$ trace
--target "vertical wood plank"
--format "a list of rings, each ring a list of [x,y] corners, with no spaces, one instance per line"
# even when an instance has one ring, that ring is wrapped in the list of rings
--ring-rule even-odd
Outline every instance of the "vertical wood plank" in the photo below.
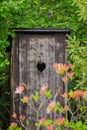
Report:
[[[36,91],[40,90],[40,89],[43,84],[47,84],[49,85],[49,89],[51,89],[53,95],[55,95],[56,91],[59,87],[61,87],[63,92],[67,91],[61,80],[61,77],[55,73],[55,71],[53,68],[53,64],[57,62],[58,63],[65,63],[66,61],[66,46],[65,42],[66,36],[61,33],[55,34],[46,34],[42,35],[38,34],[39,35],[31,34],[25,34],[21,33],[13,40],[12,51],[12,81],[11,85],[14,90],[17,85],[22,85],[20,84],[25,83],[29,92],[29,95]],[[27,118],[30,122],[30,126],[27,128],[30,130],[35,130],[37,129],[35,125],[34,125],[37,119],[36,118],[36,114],[33,110],[32,108],[28,108],[28,106],[22,107],[21,103],[17,102],[15,103],[13,103],[15,107],[14,107],[19,113],[19,115],[23,113],[27,116]],[[48,117],[51,119],[55,119],[55,115],[52,114],[50,117],[46,114],[46,107],[44,104],[44,106],[39,113],[39,117],[43,117],[47,118]],[[46,68],[41,73],[37,68],[37,64],[41,62],[46,64]],[[61,98],[57,99],[63,104],[64,104],[64,101],[61,100]],[[14,95],[13,93],[13,98],[15,98]],[[59,114],[59,116],[62,116],[60,113]],[[14,93],[13,89],[12,92]],[[14,99],[13,100],[14,102]]]
[[[26,35],[22,34],[20,34],[19,37],[19,85],[22,85],[24,82],[27,86],[27,44]],[[19,106],[19,114],[22,115],[24,114],[26,117],[26,113],[27,105],[23,105],[20,101]],[[21,99],[21,95],[19,95],[20,97]]]
[[[12,44],[11,59],[11,97],[13,102],[12,103],[12,107],[13,105],[12,110],[13,111],[15,111],[19,116],[19,102],[16,98],[15,100],[15,92],[16,88],[19,84],[19,37],[17,34],[13,40]],[[18,99],[18,96],[17,97]]]

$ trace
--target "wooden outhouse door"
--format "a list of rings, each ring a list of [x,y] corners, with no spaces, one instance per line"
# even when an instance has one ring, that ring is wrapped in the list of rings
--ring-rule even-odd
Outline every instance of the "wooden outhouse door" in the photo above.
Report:
[[[54,63],[65,63],[66,61],[66,41],[65,43],[66,38],[66,34],[70,33],[70,30],[66,29],[16,29],[15,32],[16,32],[16,36],[15,37],[12,41],[11,63],[11,88],[13,104],[13,111],[16,111],[19,116],[24,112],[27,117],[28,121],[29,119],[30,124],[28,127],[29,130],[36,130],[36,127],[34,126],[36,119],[35,114],[32,109],[28,109],[27,105],[22,107],[21,108],[21,104],[16,97],[15,94],[16,87],[22,85],[22,83],[25,83],[27,88],[30,92],[31,93],[40,89],[43,84],[48,84],[48,85],[51,90],[54,96],[58,87],[61,87],[64,93],[66,90],[66,89],[61,80],[60,76],[56,74],[54,69],[53,66]],[[45,107],[43,107],[40,113],[41,115],[39,116],[43,116],[46,117],[45,111]]]

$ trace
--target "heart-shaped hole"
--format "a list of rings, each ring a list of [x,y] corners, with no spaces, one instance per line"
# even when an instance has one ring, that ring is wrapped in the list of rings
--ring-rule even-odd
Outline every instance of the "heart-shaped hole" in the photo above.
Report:
[[[46,64],[44,63],[38,63],[37,65],[37,69],[41,72],[46,68]]]

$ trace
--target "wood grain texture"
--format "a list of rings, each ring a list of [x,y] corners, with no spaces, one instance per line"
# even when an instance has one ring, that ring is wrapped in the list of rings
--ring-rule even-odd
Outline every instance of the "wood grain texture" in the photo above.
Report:
[[[58,33],[51,35],[53,34],[47,35],[49,34],[39,35],[41,34],[36,35],[34,34],[30,34],[18,33],[14,39],[13,38],[12,49],[12,65],[11,63],[12,73],[11,83],[13,102],[13,110],[15,110],[19,115],[23,113],[26,115],[28,120],[30,120],[31,124],[28,128],[30,130],[36,130],[36,128],[34,124],[36,121],[36,113],[31,109],[33,108],[28,108],[28,106],[27,105],[22,107],[21,103],[17,102],[19,101],[14,102],[15,96],[14,92],[16,88],[16,86],[20,85],[24,82],[27,86],[29,92],[31,93],[36,90],[36,91],[40,90],[41,86],[44,84],[48,84],[50,89],[51,89],[53,95],[55,95],[56,91],[59,87],[61,87],[63,92],[67,91],[61,80],[61,77],[55,73],[55,71],[53,67],[53,64],[57,62],[58,63],[65,63],[66,61],[66,45],[65,41],[66,37],[65,34],[60,33],[56,34]],[[47,118],[46,110],[46,106],[44,104],[44,106],[39,113],[39,117],[43,117]],[[43,63],[47,66],[46,67],[41,73],[37,68],[37,64],[39,63]],[[54,119],[55,118],[55,114],[47,117]],[[64,105],[64,101],[61,100],[61,98],[57,99]],[[59,116],[61,116],[60,114],[59,112]]]
[[[16,111],[18,114],[19,116],[19,102],[16,98],[15,100],[16,96],[15,98],[15,93],[14,92],[16,88],[19,84],[19,72],[18,74],[19,70],[19,38],[17,35],[13,40],[12,44],[11,59],[11,95],[12,101],[13,111]]]

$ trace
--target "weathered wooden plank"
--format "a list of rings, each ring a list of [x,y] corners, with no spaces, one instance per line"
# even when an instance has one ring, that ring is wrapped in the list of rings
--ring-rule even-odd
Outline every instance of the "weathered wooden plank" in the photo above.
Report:
[[[38,47],[36,46],[38,45],[37,42],[34,46],[33,39],[31,41],[31,35],[27,35],[28,39],[27,46],[27,85],[29,93],[31,94],[37,89],[36,82],[36,72],[37,74],[36,69],[36,58],[37,52],[36,54],[37,50]],[[27,112],[28,118],[27,119],[29,120],[30,124],[28,128],[31,130],[32,129],[36,129],[35,125],[36,119],[36,115],[35,110],[34,112],[32,108],[27,108]],[[31,103],[28,105],[31,106]]]
[[[55,59],[56,61],[55,62],[61,63],[65,63],[66,61],[66,44],[65,39],[66,41],[66,35],[60,34],[58,34],[55,39],[56,44],[55,49]]]
[[[40,90],[41,86],[44,84],[48,84],[50,89],[51,89],[53,95],[55,95],[56,91],[59,87],[61,87],[63,92],[67,91],[64,85],[61,80],[61,77],[55,73],[55,70],[53,69],[53,65],[55,62],[60,63],[65,63],[66,61],[66,46],[65,41],[66,37],[65,34],[60,33],[56,34],[46,34],[42,35],[38,34],[27,34],[21,33],[13,40],[12,53],[12,88],[14,88],[14,90],[17,85],[22,85],[20,84],[25,83],[29,92],[29,95],[34,92]],[[19,115],[23,113],[25,113],[25,114],[27,118],[30,122],[30,126],[27,128],[30,130],[36,130],[35,123],[37,119],[37,116],[35,112],[32,108],[28,108],[32,105],[28,106],[22,107],[21,103],[17,102],[16,104],[14,103],[12,103],[18,107],[14,107],[19,113]],[[55,119],[56,117],[56,115],[55,114],[51,114],[50,117],[46,113],[46,107],[44,104],[44,106],[39,113],[39,117],[43,117],[47,118],[48,117],[51,119]],[[45,71],[40,72],[37,67],[37,64],[42,64],[40,63],[44,63],[46,67],[44,70]],[[62,104],[64,104],[64,102],[59,96],[58,99],[61,103]],[[59,116],[61,116],[59,112]],[[13,91],[12,91],[13,93],[15,92]],[[42,98],[41,100],[43,100]]]
[[[19,73],[18,71],[19,75],[19,85],[22,85],[24,82],[27,86],[27,43],[26,36],[23,35],[25,34],[19,34]],[[19,106],[19,114],[22,115],[24,114],[26,117],[26,113],[27,105],[23,105],[20,101]],[[21,99],[21,94],[20,97]]]
[[[19,84],[19,39],[17,34],[13,40],[12,44],[11,59],[11,92],[12,106],[12,111],[18,112],[17,113],[19,116],[19,102],[16,98],[15,100],[15,90],[16,88]]]

